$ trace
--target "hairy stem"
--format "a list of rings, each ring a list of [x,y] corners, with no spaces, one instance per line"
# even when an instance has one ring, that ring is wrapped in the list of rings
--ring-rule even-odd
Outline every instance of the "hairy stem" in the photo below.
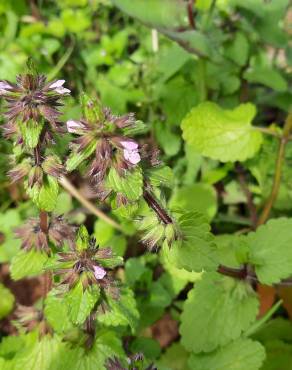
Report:
[[[195,23],[194,16],[193,12],[194,0],[188,0],[187,7],[188,18],[189,24],[192,29],[195,29],[196,28]]]
[[[166,211],[156,200],[149,190],[145,189],[144,190],[143,195],[144,199],[148,205],[156,214],[161,221],[165,224],[169,224],[173,223],[173,221]]]
[[[225,276],[231,277],[239,280],[243,280],[255,283],[260,283],[256,275],[248,265],[245,265],[239,268],[235,268],[226,266],[220,264],[218,268],[217,267],[217,272]],[[149,190],[145,186],[143,196],[148,205],[157,215],[161,221],[165,224],[173,223],[173,221],[166,210],[159,204]],[[279,286],[292,286],[292,279],[287,278],[274,285]]]
[[[272,189],[269,197],[259,218],[257,226],[264,224],[268,218],[273,205],[277,197],[279,190],[281,181],[282,173],[282,169],[283,163],[285,159],[285,151],[286,145],[289,140],[290,133],[292,128],[292,113],[290,113],[287,118],[283,129],[283,133],[280,142],[276,161],[274,177]]]
[[[62,176],[59,180],[60,183],[63,187],[66,190],[75,198],[86,208],[93,214],[115,228],[116,229],[123,232],[122,228],[116,221],[112,219],[96,207],[83,196],[73,185],[66,177]]]
[[[40,224],[41,231],[46,234],[47,234],[48,230],[48,213],[46,211],[40,210],[39,216]]]

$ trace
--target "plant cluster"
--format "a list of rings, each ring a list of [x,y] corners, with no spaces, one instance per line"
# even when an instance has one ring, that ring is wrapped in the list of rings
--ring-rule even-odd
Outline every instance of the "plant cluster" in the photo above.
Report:
[[[83,90],[79,77],[67,70],[68,80],[52,78],[59,70],[47,75],[38,73],[29,59],[26,72],[18,75],[15,82],[5,79],[0,80],[0,97],[3,103],[3,137],[13,144],[8,147],[10,185],[24,190],[29,210],[19,212],[12,207],[2,215],[9,225],[3,231],[5,242],[0,261],[10,263],[10,274],[13,280],[43,275],[43,291],[35,305],[15,304],[13,321],[19,335],[3,337],[0,343],[0,370],[119,369],[248,370],[289,368],[291,361],[291,324],[282,318],[271,319],[283,303],[289,314],[286,288],[292,286],[292,235],[290,166],[292,127],[286,62],[291,56],[286,49],[285,61],[278,62],[277,53],[287,47],[287,32],[277,23],[286,12],[287,0],[267,3],[234,1],[193,1],[168,0],[165,4],[151,0],[151,15],[148,11],[149,0],[135,4],[128,0],[112,0],[114,5],[151,28],[152,49],[158,56],[146,60],[150,47],[127,45],[126,38],[141,29],[140,25],[133,31],[132,20],[123,15],[123,22],[128,22],[125,32],[101,36],[97,50],[84,49],[79,67],[84,69],[88,90],[97,90],[101,99],[94,94],[80,93],[79,103],[72,103],[71,91]],[[72,6],[65,0],[60,19],[51,18],[46,27],[40,17],[34,25],[43,34],[57,32],[53,22],[75,34],[90,27],[90,17],[86,1],[75,0]],[[62,186],[101,218],[93,225],[61,204],[65,199]],[[164,347],[165,353],[147,333],[158,321],[168,320],[175,324],[175,334]],[[4,304],[0,303],[0,317],[8,315],[14,305],[14,296],[0,283],[0,291]],[[83,42],[88,46],[92,41],[91,33],[72,39],[64,64]],[[272,288],[272,302],[263,310],[263,285]],[[92,3],[93,8],[111,17],[112,6]],[[128,62],[115,63],[126,50],[130,56]],[[79,17],[79,26],[70,23],[75,16]],[[126,111],[134,105],[137,115]],[[100,208],[95,207],[90,198],[98,202]],[[84,189],[77,191],[72,182]],[[28,25],[25,32],[33,32]]]

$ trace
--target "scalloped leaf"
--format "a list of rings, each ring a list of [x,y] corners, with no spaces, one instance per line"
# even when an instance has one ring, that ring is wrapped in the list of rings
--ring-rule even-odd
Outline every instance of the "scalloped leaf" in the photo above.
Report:
[[[195,148],[203,155],[224,162],[228,162],[243,161],[254,156],[259,149],[262,143],[262,134],[254,129],[250,124],[256,113],[256,109],[254,105],[250,103],[242,104],[232,110],[225,110],[213,102],[204,102],[191,110],[183,120],[181,125],[183,132],[183,137],[187,143]]]
[[[247,283],[235,280],[227,277],[223,277],[216,273],[207,273],[203,275],[202,280],[197,282],[195,286],[189,293],[181,317],[181,322],[180,331],[182,338],[182,343],[187,350],[197,353],[202,352],[209,352],[214,350],[218,347],[223,346],[240,337],[243,332],[249,328],[251,324],[255,321],[258,313],[259,303],[255,293]],[[194,333],[199,333],[199,334],[194,341]]]

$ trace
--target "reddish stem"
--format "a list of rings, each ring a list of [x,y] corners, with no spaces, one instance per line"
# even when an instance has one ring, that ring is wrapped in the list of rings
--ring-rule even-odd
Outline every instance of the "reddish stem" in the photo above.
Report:
[[[41,231],[46,234],[47,234],[48,230],[48,213],[45,211],[41,210],[39,214],[40,224]]]
[[[156,201],[154,197],[148,190],[144,189],[143,195],[144,199],[147,203],[150,208],[155,212],[160,220],[165,224],[169,224],[173,223],[173,221],[164,208]]]

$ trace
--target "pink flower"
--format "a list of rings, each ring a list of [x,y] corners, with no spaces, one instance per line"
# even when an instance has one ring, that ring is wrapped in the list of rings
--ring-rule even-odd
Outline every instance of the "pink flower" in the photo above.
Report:
[[[98,266],[93,266],[94,271],[94,275],[97,280],[99,280],[103,279],[106,274],[106,272],[102,267]]]
[[[124,152],[124,158],[132,164],[134,164],[134,165],[140,162],[141,158],[139,153],[138,150],[138,143],[132,140],[125,140],[120,142],[124,149],[123,154]]]
[[[84,126],[80,121],[68,120],[67,123],[67,128],[68,132],[73,133],[78,133],[79,129],[85,128],[84,127]]]
[[[49,85],[49,88],[57,92],[58,93],[64,95],[62,94],[70,93],[70,90],[66,88],[63,87],[63,85],[65,82],[65,80],[58,80]]]
[[[7,89],[8,90],[12,88],[9,84],[4,81],[0,81],[0,95],[3,94],[7,93]]]

